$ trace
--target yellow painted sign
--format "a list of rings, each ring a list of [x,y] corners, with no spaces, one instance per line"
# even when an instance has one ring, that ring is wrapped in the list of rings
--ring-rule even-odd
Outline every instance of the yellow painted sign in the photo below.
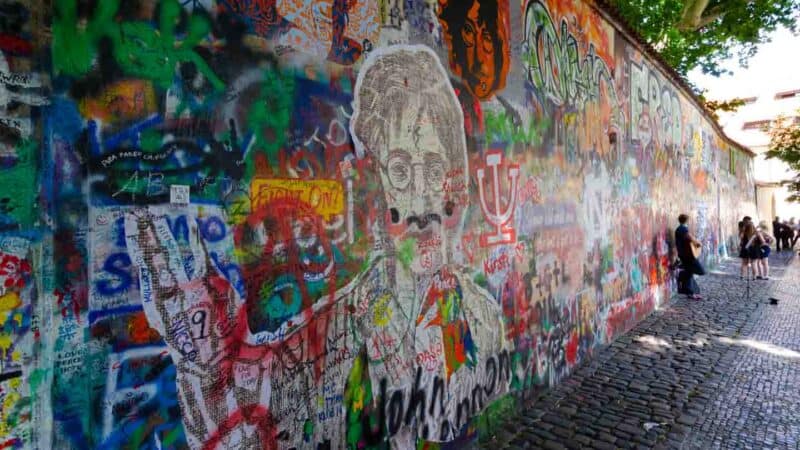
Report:
[[[277,200],[290,199],[302,202],[313,208],[315,212],[327,220],[333,216],[344,212],[344,189],[339,181],[331,180],[269,179],[257,178],[252,181],[251,188],[251,203],[254,210]]]

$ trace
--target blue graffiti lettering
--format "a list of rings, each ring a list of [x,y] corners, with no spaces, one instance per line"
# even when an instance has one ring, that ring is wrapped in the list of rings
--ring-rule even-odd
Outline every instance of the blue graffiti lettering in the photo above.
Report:
[[[104,279],[96,282],[96,287],[99,293],[103,295],[114,295],[126,291],[130,286],[132,281],[132,277],[129,269],[132,262],[128,254],[123,252],[110,255],[103,264],[103,270],[108,273],[116,276],[117,280]]]
[[[224,222],[217,216],[212,216],[206,219],[198,219],[198,223],[200,228],[200,233],[204,240],[212,243],[221,241],[226,236],[226,227]]]

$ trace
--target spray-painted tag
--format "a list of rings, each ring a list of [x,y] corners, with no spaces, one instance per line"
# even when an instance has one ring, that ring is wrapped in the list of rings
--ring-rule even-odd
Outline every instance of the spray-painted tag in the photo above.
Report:
[[[190,187],[187,185],[170,185],[170,203],[173,204],[187,205],[190,201]]]

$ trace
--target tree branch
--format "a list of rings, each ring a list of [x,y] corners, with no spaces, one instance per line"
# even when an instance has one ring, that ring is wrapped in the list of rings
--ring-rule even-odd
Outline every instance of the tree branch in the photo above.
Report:
[[[687,2],[684,6],[680,21],[676,24],[676,28],[683,30],[692,30],[696,29],[696,24],[699,23],[705,10],[708,6],[710,0],[687,0]]]
[[[684,6],[679,22],[674,26],[681,31],[697,31],[708,25],[724,15],[728,12],[724,3],[720,3],[705,11],[709,4],[710,0],[689,0]],[[746,4],[754,3],[754,0],[748,0]]]
[[[713,22],[724,15],[725,13],[724,11],[720,11],[715,13],[710,14],[702,18],[701,19],[694,29],[697,30],[701,29],[707,25]]]

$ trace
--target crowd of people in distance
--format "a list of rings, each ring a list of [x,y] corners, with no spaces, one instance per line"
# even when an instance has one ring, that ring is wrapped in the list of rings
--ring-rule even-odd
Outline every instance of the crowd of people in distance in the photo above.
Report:
[[[793,216],[789,221],[781,221],[779,217],[775,217],[775,219],[772,223],[772,231],[775,239],[776,251],[793,251],[800,235],[800,222],[797,222]]]
[[[771,246],[774,242],[776,252],[787,251],[793,251],[800,234],[800,225],[794,218],[782,222],[778,216],[772,223],[772,234],[769,233],[769,226],[765,220],[760,221],[756,226],[751,217],[746,216],[739,223],[739,235],[740,239],[739,254],[741,260],[740,279],[747,277],[758,280],[769,280],[769,256],[771,252]]]

